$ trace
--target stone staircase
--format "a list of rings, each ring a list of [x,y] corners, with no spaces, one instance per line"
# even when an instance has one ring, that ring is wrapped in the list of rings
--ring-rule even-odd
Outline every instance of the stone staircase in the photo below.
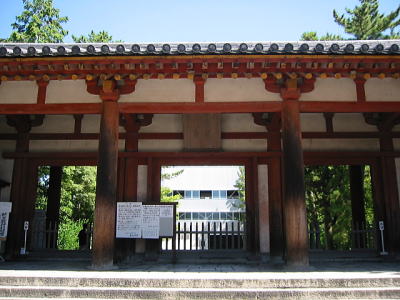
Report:
[[[380,276],[372,274],[358,277],[346,274],[341,278],[337,274],[333,276],[326,275],[318,276],[314,273],[302,272],[270,272],[266,275],[261,273],[228,273],[142,272],[126,272],[122,270],[117,272],[91,272],[87,271],[62,273],[56,272],[48,273],[44,276],[39,273],[24,276],[20,273],[4,275],[0,272],[0,299],[41,299],[52,298],[75,299],[81,298],[92,299],[237,299],[362,299],[400,299],[400,274]]]

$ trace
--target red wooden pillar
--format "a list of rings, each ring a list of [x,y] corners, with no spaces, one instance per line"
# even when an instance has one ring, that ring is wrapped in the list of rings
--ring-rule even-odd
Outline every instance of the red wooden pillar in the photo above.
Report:
[[[399,202],[396,172],[395,159],[391,156],[381,156],[381,180],[384,192],[383,195],[385,221],[385,246],[390,255],[395,256],[400,255],[400,206]],[[380,139],[380,145],[381,151],[390,152],[394,151],[393,141],[389,132],[384,131]]]
[[[96,199],[94,225],[92,266],[96,269],[105,269],[113,266],[115,231],[117,187],[118,146],[119,128],[119,110],[117,101],[119,97],[119,93],[114,88],[114,82],[108,81],[103,82],[103,92],[100,96],[103,101],[102,106],[102,110],[99,141],[99,152],[97,172],[96,189]]]
[[[293,266],[305,266],[309,265],[308,246],[307,221],[305,203],[304,168],[303,154],[301,140],[301,133],[299,103],[297,99],[300,97],[300,92],[297,88],[297,82],[294,80],[288,80],[286,89],[282,89],[281,95],[284,100],[282,106],[282,133],[284,186],[283,209],[286,246],[286,264]]]
[[[6,248],[6,258],[12,258],[18,256],[21,247],[23,247],[24,235],[24,221],[31,221],[35,203],[31,199],[32,185],[38,180],[32,176],[37,176],[37,172],[31,172],[29,161],[27,158],[17,158],[14,162],[10,196],[12,204],[12,210],[10,215],[9,226]],[[34,117],[27,115],[21,115],[17,116],[7,116],[7,124],[17,129],[16,152],[22,153],[25,152],[29,152],[29,133],[32,127],[41,125],[43,121],[43,116],[38,115]]]
[[[277,259],[279,260],[283,258],[284,250],[284,236],[283,231],[282,208],[282,185],[281,160],[279,156],[272,157],[272,159],[268,167],[269,207],[270,229],[270,255],[271,259]],[[278,114],[274,114],[270,123],[266,126],[269,132],[268,143],[268,151],[273,152],[281,152],[282,149],[281,144],[281,136],[280,132],[281,126],[281,119]]]

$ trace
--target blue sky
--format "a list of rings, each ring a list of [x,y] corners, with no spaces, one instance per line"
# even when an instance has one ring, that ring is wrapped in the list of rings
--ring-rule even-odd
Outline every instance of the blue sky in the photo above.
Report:
[[[304,31],[316,31],[320,35],[328,32],[345,36],[340,27],[333,21],[332,10],[337,9],[341,14],[345,12],[345,7],[352,8],[360,2],[356,0],[282,0],[278,1],[262,0],[158,0],[146,1],[140,0],[54,0],[54,6],[60,10],[62,16],[69,16],[69,22],[64,26],[70,33],[64,42],[72,42],[71,34],[77,35],[86,34],[93,30],[97,31],[106,30],[117,40],[122,40],[126,42],[169,42],[186,41],[190,42],[227,41],[291,41],[298,40]],[[11,31],[11,24],[22,11],[22,0],[0,0],[0,37],[8,37]],[[398,0],[380,0],[380,11],[386,13],[395,9],[398,4]]]

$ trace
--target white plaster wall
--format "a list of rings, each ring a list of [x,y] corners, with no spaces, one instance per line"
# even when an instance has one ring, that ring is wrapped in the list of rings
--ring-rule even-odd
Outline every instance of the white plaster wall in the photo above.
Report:
[[[65,80],[61,81],[51,80],[47,88],[46,103],[100,103],[101,101],[98,95],[94,95],[87,92],[86,87],[86,82],[83,80]]]
[[[266,132],[266,127],[255,124],[252,114],[248,113],[235,113],[231,114],[221,114],[221,126],[222,132]]]
[[[371,78],[366,81],[365,85],[366,101],[400,101],[400,79],[388,78],[383,79],[375,78]]]
[[[370,125],[366,123],[364,118],[362,114],[358,113],[336,113],[333,118],[333,123],[334,131],[345,132],[376,132],[377,130],[376,126]]]
[[[192,80],[186,79],[180,79],[174,80],[170,79],[162,80],[144,80],[140,79],[142,80],[138,80],[134,92],[130,94],[125,95],[121,95],[119,102],[194,102],[195,96],[195,85]]]
[[[258,165],[258,191],[259,213],[259,230],[260,250],[261,254],[265,254],[270,252],[270,245],[269,222],[269,205],[268,200],[269,202],[268,191],[268,165]]]
[[[246,139],[240,139],[236,140],[230,139],[226,139],[222,140],[222,145],[223,151],[266,151],[267,147],[267,141],[263,139],[252,139],[254,140]]]
[[[150,151],[158,152],[177,151],[182,151],[183,149],[183,140],[139,140],[139,151],[143,152]]]
[[[74,131],[74,117],[71,115],[46,115],[41,126],[34,127],[32,128],[31,133],[73,133]]]
[[[32,140],[30,143],[30,148],[31,152],[62,152],[75,151],[92,152],[96,152],[98,149],[98,140],[84,140],[86,141],[80,140]],[[120,139],[119,144],[119,149],[122,151],[124,148],[124,141]]]
[[[304,132],[310,131],[315,132],[322,132],[326,131],[325,119],[322,113],[302,113],[300,116],[301,126],[301,130]]]
[[[238,102],[242,101],[246,102],[250,101],[281,101],[279,94],[268,92],[265,88],[265,84],[261,78],[248,79],[244,78],[232,79],[207,79],[205,86],[205,102]]]
[[[317,78],[315,84],[314,90],[308,93],[302,93],[300,100],[305,101],[357,101],[356,86],[353,80],[348,78],[337,79],[333,78],[327,78],[325,79]]]
[[[379,139],[303,139],[302,142],[303,150],[306,151],[379,151]]]
[[[1,179],[7,182],[11,183],[12,179],[12,174],[13,170],[14,160],[10,159],[4,159],[3,157],[3,153],[6,152],[13,152],[15,151],[16,143],[15,141],[3,141],[5,140],[1,141],[0,150],[0,179]],[[9,201],[10,199],[10,187],[6,187],[1,190],[1,197],[0,201]]]
[[[153,117],[152,123],[148,126],[142,127],[140,128],[140,132],[147,133],[156,132],[156,133],[160,132],[179,133],[183,132],[182,114],[155,114]]]
[[[92,115],[84,115],[83,119],[82,120],[82,130],[81,128],[82,133],[98,133],[100,128],[100,122],[101,118],[100,115],[94,114]]]
[[[35,81],[2,81],[0,85],[0,104],[11,104],[9,103],[18,104],[33,104],[37,102],[38,87]]]

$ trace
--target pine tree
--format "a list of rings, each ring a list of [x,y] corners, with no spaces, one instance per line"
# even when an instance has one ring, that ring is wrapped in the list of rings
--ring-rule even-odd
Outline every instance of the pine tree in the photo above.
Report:
[[[338,40],[343,40],[343,38],[341,36],[328,33],[327,32],[324,36],[318,37],[316,32],[304,32],[301,37],[300,40],[309,41],[315,41],[319,40],[323,41]]]
[[[352,10],[347,8],[345,9],[349,17],[347,17],[343,14],[339,16],[335,9],[333,12],[334,21],[344,28],[346,33],[353,35],[355,39],[361,40],[374,39],[381,39],[394,38],[400,34],[395,32],[396,28],[400,25],[400,20],[399,16],[400,10],[400,4],[397,9],[391,12],[387,15],[379,13],[379,0],[359,0],[361,5],[356,7]],[[384,34],[388,29],[391,34]]]
[[[333,9],[333,16],[336,23],[343,27],[346,33],[352,35],[352,38],[359,40],[376,39],[391,39],[400,38],[400,32],[398,29],[400,25],[400,6],[395,10],[391,12],[387,15],[379,13],[379,0],[359,0],[361,5],[357,6],[353,9],[344,8],[348,16],[340,15]],[[311,41],[314,40],[343,40],[344,38],[338,35],[328,33],[324,36],[318,37],[316,32],[304,32],[301,37],[301,40]]]
[[[16,22],[11,25],[14,30],[7,41],[16,42],[43,43],[55,43],[62,42],[64,37],[68,34],[67,30],[63,29],[62,24],[68,22],[68,17],[60,17],[60,10],[53,7],[53,0],[22,0],[24,5],[24,10],[21,15],[16,17]]]

